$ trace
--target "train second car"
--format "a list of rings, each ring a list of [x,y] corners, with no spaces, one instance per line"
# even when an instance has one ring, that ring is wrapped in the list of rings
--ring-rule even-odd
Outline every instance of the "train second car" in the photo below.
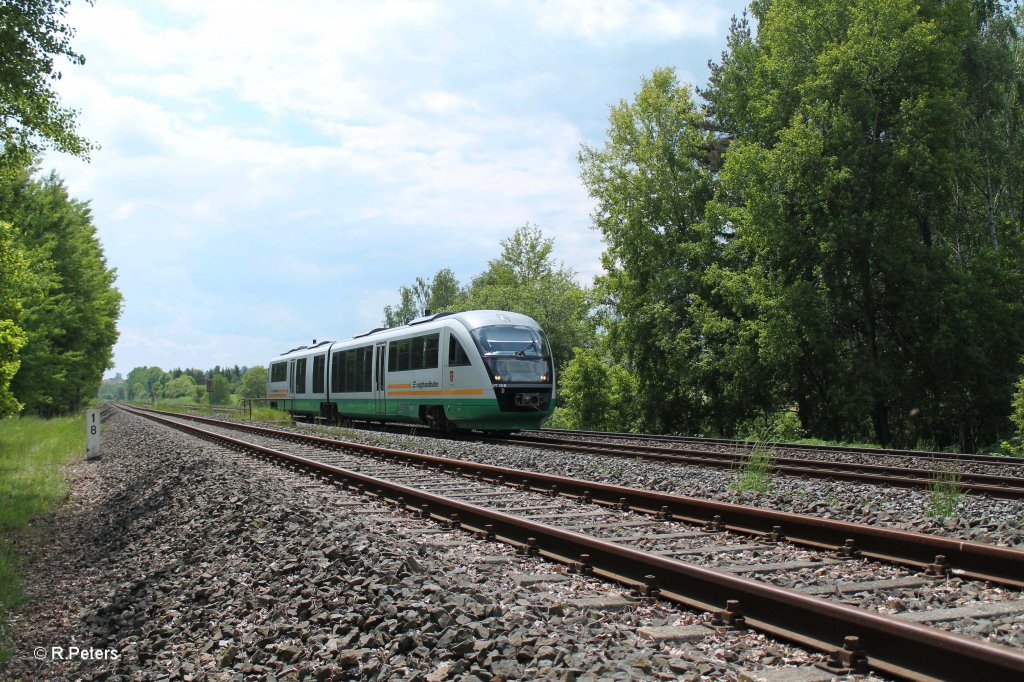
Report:
[[[352,419],[423,424],[438,430],[468,429],[490,431],[510,431],[539,428],[553,410],[555,378],[552,354],[545,334],[531,317],[506,311],[484,310],[427,315],[400,327],[373,330],[344,341],[327,341],[290,350],[271,361],[267,395],[273,406],[301,415],[323,417],[333,421]]]

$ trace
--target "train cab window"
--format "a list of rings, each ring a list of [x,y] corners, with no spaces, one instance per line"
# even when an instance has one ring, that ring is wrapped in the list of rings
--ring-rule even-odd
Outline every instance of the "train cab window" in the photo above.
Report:
[[[271,364],[271,373],[270,382],[281,382],[287,380],[287,362],[279,362]]]
[[[469,366],[471,363],[465,351],[454,335],[449,334],[449,351],[448,366]]]
[[[296,373],[295,389],[295,393],[303,394],[306,393],[306,372],[307,358],[301,358],[296,361],[295,369]]]
[[[313,368],[312,393],[324,393],[325,383],[325,367],[326,353],[313,357]]]

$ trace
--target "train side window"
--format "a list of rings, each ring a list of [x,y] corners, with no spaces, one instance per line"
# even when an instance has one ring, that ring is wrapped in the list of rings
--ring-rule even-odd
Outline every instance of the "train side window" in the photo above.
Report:
[[[394,341],[389,343],[388,358],[388,371],[393,372],[398,371],[398,342]]]
[[[295,368],[296,374],[295,393],[303,394],[306,393],[306,368],[307,362],[306,358],[297,359]]]
[[[397,367],[398,371],[405,371],[411,369],[411,365],[412,343],[411,339],[405,339],[398,342],[398,356]]]
[[[332,393],[338,393],[343,392],[344,360],[344,352],[340,351],[332,354],[331,369],[331,380],[330,384]]]
[[[346,351],[345,368],[345,375],[343,389],[344,392],[351,392],[355,390],[356,353],[355,350]]]
[[[438,366],[439,344],[439,334],[435,333],[422,337],[424,345],[422,364],[421,367],[424,369],[436,369]]]
[[[358,350],[362,356],[362,363],[361,361],[362,373],[360,379],[360,391],[368,392],[372,390],[373,356],[373,346],[366,346]]]
[[[412,356],[410,366],[411,369],[420,369],[424,367],[424,345],[425,337],[419,336],[412,339]]]
[[[324,374],[325,366],[326,354],[318,355],[313,358],[313,368],[312,393],[324,393],[325,383],[325,378]]]
[[[450,334],[449,341],[449,355],[448,362],[449,366],[469,366],[471,363],[463,348],[454,335]]]
[[[279,362],[271,364],[271,382],[281,382],[287,380],[287,362]]]

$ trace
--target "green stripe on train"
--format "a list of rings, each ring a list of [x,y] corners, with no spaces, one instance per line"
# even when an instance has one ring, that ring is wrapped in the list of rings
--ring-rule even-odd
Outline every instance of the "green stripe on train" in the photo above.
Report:
[[[448,419],[462,428],[489,430],[535,429],[540,427],[542,421],[551,414],[551,410],[519,413],[501,412],[496,399],[471,400],[449,399],[438,399],[429,401],[420,401],[412,399],[387,399],[383,416],[378,410],[378,401],[371,398],[341,399],[332,398],[331,402],[337,405],[339,414],[343,417],[372,419],[382,417],[388,420],[410,423],[420,423],[419,410],[421,405],[433,406],[443,405]],[[302,414],[320,414],[321,399],[280,399],[280,407]]]

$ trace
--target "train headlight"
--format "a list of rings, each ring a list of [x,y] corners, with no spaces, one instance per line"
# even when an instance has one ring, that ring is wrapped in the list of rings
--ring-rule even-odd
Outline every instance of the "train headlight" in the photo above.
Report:
[[[540,381],[545,382],[549,381],[548,380],[548,376],[547,374],[544,374],[540,375]]]
[[[502,378],[501,375],[497,374],[494,375],[494,380],[497,381],[501,381]]]

